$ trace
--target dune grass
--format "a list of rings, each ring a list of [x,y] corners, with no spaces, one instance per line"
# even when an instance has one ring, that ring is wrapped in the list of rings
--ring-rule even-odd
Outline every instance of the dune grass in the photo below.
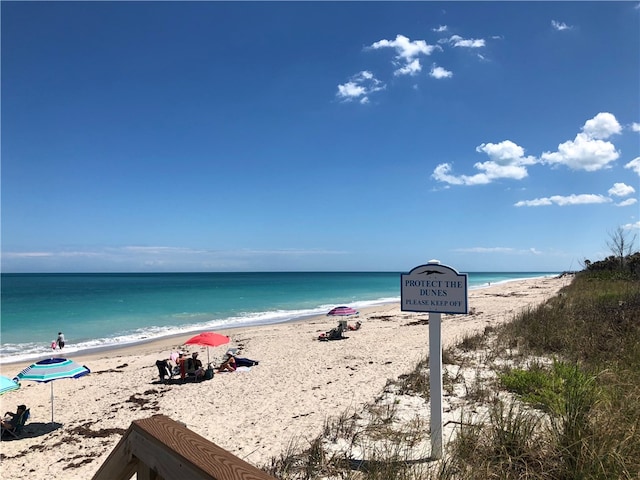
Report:
[[[640,281],[634,276],[585,271],[577,273],[572,282],[556,296],[538,307],[521,312],[510,323],[461,340],[458,345],[443,352],[445,392],[465,402],[453,438],[446,446],[444,460],[432,461],[429,456],[428,420],[419,416],[400,419],[399,411],[405,397],[429,405],[428,359],[422,360],[410,374],[388,384],[383,395],[364,412],[347,414],[328,420],[322,436],[290,449],[264,469],[279,479],[383,479],[387,480],[450,479],[640,479]]]

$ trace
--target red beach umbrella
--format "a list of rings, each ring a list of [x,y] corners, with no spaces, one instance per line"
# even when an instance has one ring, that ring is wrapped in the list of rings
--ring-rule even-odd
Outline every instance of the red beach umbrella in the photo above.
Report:
[[[206,346],[209,347],[214,347],[222,345],[229,343],[230,339],[228,336],[223,335],[213,332],[203,332],[187,340],[185,344]],[[208,359],[208,363],[210,363],[209,356],[209,348],[207,348]]]

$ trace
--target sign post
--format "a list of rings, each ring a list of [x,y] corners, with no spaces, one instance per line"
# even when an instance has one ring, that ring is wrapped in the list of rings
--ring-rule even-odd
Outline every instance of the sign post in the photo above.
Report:
[[[431,260],[427,264],[416,267],[407,274],[401,274],[401,311],[429,312],[429,349],[431,413],[431,458],[436,459],[442,458],[443,452],[442,417],[442,406],[443,402],[441,313],[458,314],[468,314],[467,274],[460,274],[452,268],[441,264],[438,260]]]

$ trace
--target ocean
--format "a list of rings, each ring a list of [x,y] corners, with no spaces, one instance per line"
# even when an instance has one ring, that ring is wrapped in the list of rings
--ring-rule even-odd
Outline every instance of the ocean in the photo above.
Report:
[[[64,351],[70,354],[100,348],[126,345],[179,334],[234,327],[279,323],[325,313],[335,306],[344,305],[359,308],[400,301],[400,272],[274,272],[270,273],[171,273],[75,274],[1,274],[0,363],[39,359],[51,351],[51,342],[55,340],[59,331],[65,333],[66,345]],[[469,289],[526,278],[553,276],[560,272],[467,272]]]

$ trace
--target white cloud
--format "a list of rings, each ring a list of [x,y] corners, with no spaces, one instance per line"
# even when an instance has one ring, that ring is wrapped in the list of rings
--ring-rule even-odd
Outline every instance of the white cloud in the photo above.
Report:
[[[408,37],[398,34],[395,40],[381,40],[371,45],[371,48],[376,49],[390,47],[395,49],[398,57],[408,60],[412,60],[421,54],[426,55],[430,55],[437,46],[429,45],[423,40],[411,41]]]
[[[468,248],[462,248],[454,249],[455,252],[472,253],[513,253],[516,251],[514,248],[506,247],[470,247]]]
[[[454,35],[447,39],[442,39],[437,42],[440,43],[447,43],[455,47],[474,48],[480,48],[485,46],[485,39],[465,39],[458,35]]]
[[[418,59],[414,59],[409,63],[393,72],[395,76],[406,75],[415,75],[421,71],[422,67]]]
[[[51,252],[3,252],[2,256],[5,258],[31,258],[50,257],[55,255]]]
[[[634,194],[636,190],[631,186],[629,186],[623,183],[616,183],[608,190],[608,194],[611,196],[623,197]],[[616,204],[616,206],[620,207],[624,207],[634,205],[639,201],[635,197],[627,199]]]
[[[453,76],[453,73],[441,67],[434,64],[431,69],[429,75],[434,78],[439,79],[445,78],[449,78]]]
[[[476,148],[476,152],[484,152],[495,162],[504,165],[516,163],[522,165],[531,165],[536,163],[535,157],[524,157],[524,149],[516,144],[508,140],[496,144],[490,143],[482,144]]]
[[[563,22],[559,22],[555,20],[552,20],[551,23],[552,26],[555,30],[560,31],[569,30],[574,28],[570,26]]]
[[[558,195],[531,200],[520,201],[514,204],[514,206],[519,207],[528,206],[526,207],[549,206],[554,204],[560,206],[611,203],[611,199],[602,195],[590,194],[579,194],[577,195],[573,194],[568,196],[560,196]]]
[[[549,197],[545,197],[532,200],[524,200],[513,204],[517,207],[531,207],[556,205],[561,206],[610,203],[614,200],[603,195],[589,194],[581,194],[577,195],[573,194],[568,196],[563,196],[557,195]],[[610,196],[622,197],[635,193],[635,189],[623,183],[616,183],[607,191]],[[637,203],[637,199],[630,198],[615,205],[621,207],[629,206]]]
[[[638,200],[635,198],[632,198],[625,200],[617,204],[615,205],[619,207],[624,207],[636,204]]]
[[[634,122],[633,122],[630,127],[632,131],[636,132],[640,132],[640,123]]]
[[[640,175],[640,157],[637,157],[631,161],[624,166],[624,168],[627,168],[632,170],[639,175]]]
[[[448,26],[444,25],[440,25],[436,28],[433,28],[432,31],[440,33],[440,32],[444,32],[448,31]]]
[[[206,250],[195,250],[190,248],[180,247],[152,246],[125,246],[120,249],[126,253],[144,254],[157,255],[176,254],[201,254],[206,253]]]
[[[388,40],[384,39],[372,44],[369,48],[373,49],[390,48],[394,48],[397,54],[395,58],[400,66],[394,73],[394,75],[416,74],[421,69],[419,61],[417,58],[421,55],[429,56],[434,50],[439,48],[438,46],[430,45],[423,40],[411,41],[408,37],[398,34],[395,40]]]
[[[354,97],[358,97],[366,93],[366,89],[354,82],[347,82],[338,86],[339,93],[338,91],[339,96],[344,97],[350,98]]]
[[[589,138],[583,134],[577,134],[575,141],[568,141],[558,145],[558,152],[544,152],[541,157],[543,161],[552,165],[557,164],[564,165],[574,170],[597,171],[608,167],[610,163],[614,161],[619,157],[619,153],[611,143],[600,140],[594,140]]]
[[[48,271],[76,271],[79,265],[81,270],[86,270],[86,264],[76,263],[76,259],[91,258],[93,267],[100,269],[92,271],[119,271],[125,265],[133,271],[162,268],[168,271],[204,271],[223,270],[238,271],[238,268],[247,268],[255,258],[270,258],[278,255],[284,262],[289,259],[316,258],[323,256],[345,255],[350,252],[335,250],[308,249],[252,250],[247,249],[231,250],[204,250],[185,247],[141,246],[122,246],[120,247],[108,247],[74,251],[52,251],[2,252],[3,260],[7,260],[9,266],[22,268],[35,265]]]
[[[597,114],[594,118],[587,121],[583,127],[583,132],[591,138],[598,139],[606,139],[615,134],[621,134],[622,128],[613,114],[607,112],[603,112]]]
[[[351,77],[347,83],[338,85],[338,91],[335,95],[344,102],[357,101],[362,104],[366,104],[369,103],[369,94],[385,89],[387,87],[369,71],[362,71]]]
[[[537,163],[537,158],[530,156],[525,156],[523,148],[510,141],[506,140],[497,144],[490,143],[482,144],[476,148],[476,152],[484,152],[490,157],[489,161],[476,163],[473,167],[482,172],[471,176],[463,175],[457,176],[451,175],[451,164],[439,164],[431,176],[438,181],[454,185],[474,185],[487,184],[502,178],[519,180],[525,178],[528,174],[526,166]]]
[[[564,165],[574,170],[596,171],[604,168],[608,168],[610,163],[619,158],[619,153],[613,144],[604,140],[615,134],[619,134],[622,129],[615,116],[609,113],[599,113],[593,118],[587,121],[582,128],[582,132],[577,134],[575,139],[559,144],[557,152],[544,152],[541,157],[544,162],[553,165],[559,164]]]
[[[621,197],[630,195],[635,193],[635,189],[631,186],[629,186],[623,183],[615,183],[608,191],[609,195],[614,196],[619,196]]]
[[[626,230],[636,229],[640,229],[640,221],[630,224],[626,224],[621,227]]]
[[[435,180],[446,183],[452,185],[462,185],[466,184],[470,185],[475,183],[467,182],[466,180],[466,176],[459,176],[451,175],[450,173],[452,169],[450,164],[445,163],[437,166],[434,170],[432,176]],[[485,181],[484,183],[489,183]]]
[[[533,247],[526,249],[517,249],[510,247],[470,247],[468,248],[461,248],[455,249],[452,251],[463,253],[486,254],[490,254],[497,253],[502,254],[525,255],[531,254],[535,255],[539,255],[542,253],[540,251]]]

